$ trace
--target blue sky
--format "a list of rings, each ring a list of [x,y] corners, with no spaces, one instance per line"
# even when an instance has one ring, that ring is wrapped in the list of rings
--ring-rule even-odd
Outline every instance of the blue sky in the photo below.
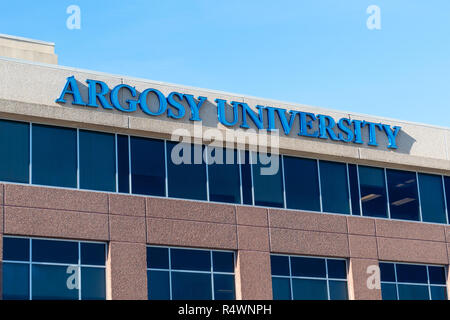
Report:
[[[31,1],[6,1],[0,5],[0,33],[10,34],[55,42],[60,64],[69,66],[231,92],[354,112],[370,114],[449,127],[450,119],[450,1],[446,0],[344,0],[277,0],[148,0],[144,1],[82,0],[51,0]],[[66,8],[73,3],[81,8],[81,30],[66,29]],[[370,30],[365,26],[369,15],[365,11],[370,4],[381,8],[381,30]]]

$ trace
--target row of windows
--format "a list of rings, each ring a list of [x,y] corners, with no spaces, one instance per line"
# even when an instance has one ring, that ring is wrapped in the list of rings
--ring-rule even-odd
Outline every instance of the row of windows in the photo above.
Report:
[[[259,155],[245,151],[218,152],[215,148],[196,145],[185,146],[182,156],[191,159],[206,149],[208,164],[202,159],[199,164],[174,163],[171,152],[177,152],[177,143],[168,141],[118,135],[81,130],[0,120],[0,146],[4,155],[0,160],[0,180],[2,181],[125,193],[283,208],[396,219],[441,223],[448,223],[447,205],[450,201],[450,177],[435,175],[286,156],[277,157],[279,168],[273,175],[265,175],[261,169],[268,169]],[[227,164],[210,163],[213,157]],[[224,161],[231,157],[234,162]]]
[[[13,237],[3,237],[3,299],[8,300],[46,299],[85,300],[104,300],[106,296],[105,283],[106,244],[102,243]],[[147,250],[147,265],[148,299],[156,300],[235,300],[235,257],[234,252],[227,251],[149,246]],[[347,264],[345,259],[293,256],[273,254],[271,260],[273,299],[278,300],[348,300],[347,273]],[[386,300],[409,300],[413,299],[426,300],[447,300],[446,287],[446,274],[444,266],[433,266],[380,262],[382,298]]]

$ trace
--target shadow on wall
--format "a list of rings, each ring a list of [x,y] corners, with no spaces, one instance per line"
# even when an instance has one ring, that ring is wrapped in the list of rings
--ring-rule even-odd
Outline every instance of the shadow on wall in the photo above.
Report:
[[[186,92],[180,92],[180,95],[173,94],[171,98],[174,105],[167,103],[167,108],[162,111],[158,96],[153,92],[149,92],[146,99],[148,110],[154,114],[164,111],[159,115],[150,115],[143,112],[141,107],[137,107],[136,111],[128,113],[111,108],[105,109],[98,98],[96,100],[98,112],[113,113],[148,119],[158,120],[173,124],[180,123],[191,125],[195,122],[190,120],[195,115],[187,100],[182,94]],[[292,123],[289,135],[285,135],[282,124],[278,116],[275,116],[274,128],[278,130],[280,137],[288,137],[301,140],[313,140],[321,144],[327,144],[349,146],[372,150],[380,150],[404,154],[409,154],[416,140],[402,129],[399,133],[396,140],[398,149],[388,149],[389,141],[385,132],[377,129],[376,134],[376,139],[378,146],[368,146],[369,130],[365,126],[362,131],[362,139],[365,144],[358,144],[309,137],[299,136],[300,128],[299,116]],[[209,128],[225,127],[218,122],[218,110],[216,102],[208,100],[203,102],[199,111],[199,117],[202,121],[194,121],[198,124],[202,123],[203,131]],[[121,89],[118,94],[119,102],[123,109],[129,109],[130,101],[137,101],[143,91],[136,89],[135,97],[128,89]],[[234,122],[235,118],[231,101],[243,102],[243,98],[219,95],[213,97],[226,100],[225,117],[227,121]],[[89,100],[89,89],[87,84],[76,80],[83,101],[87,104]],[[62,106],[77,109],[84,108],[92,109],[96,107],[88,106],[72,105],[73,99],[72,94],[65,94],[66,103],[58,103]],[[159,85],[154,87],[158,90],[168,99],[174,88]],[[238,108],[236,125],[228,128],[238,130],[243,120],[242,108]],[[357,119],[347,114],[337,114],[330,111],[330,115],[337,121],[341,118],[346,118],[354,120],[366,120],[364,119]],[[257,127],[247,113],[247,122],[250,128],[258,131]],[[269,127],[266,109],[262,113],[264,128]],[[308,132],[316,132],[320,127],[316,120]],[[107,105],[112,106],[110,94],[105,94],[104,98]],[[260,116],[255,105],[249,105],[256,117]],[[191,102],[198,105],[200,101],[198,96],[193,96]],[[152,131],[152,122],[148,121],[148,130]],[[336,135],[341,131],[335,126],[333,130]],[[97,84],[97,92],[101,91],[101,86]],[[388,123],[392,128],[395,124]],[[289,122],[289,114],[286,118]]]

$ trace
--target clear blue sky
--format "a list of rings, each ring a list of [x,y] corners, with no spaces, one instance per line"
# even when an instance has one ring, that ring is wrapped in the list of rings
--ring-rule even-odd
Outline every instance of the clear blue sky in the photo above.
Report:
[[[96,0],[49,0],[33,1],[16,0],[4,2],[0,7],[0,33],[10,34],[55,42],[60,64],[64,65],[194,86],[342,110],[376,115],[449,127],[450,119],[450,0],[344,0],[277,0],[141,0],[116,1]],[[66,9],[71,3],[81,7],[81,30],[66,29]],[[381,30],[367,30],[367,7],[371,4],[381,7]]]

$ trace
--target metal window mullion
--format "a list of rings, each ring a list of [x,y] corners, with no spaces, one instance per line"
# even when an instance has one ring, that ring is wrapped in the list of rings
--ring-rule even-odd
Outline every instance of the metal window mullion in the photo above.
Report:
[[[79,133],[79,129],[78,128],[76,129],[77,135],[77,189],[80,189],[80,141],[79,137],[80,137]]]
[[[321,180],[320,169],[320,162],[317,158],[316,160],[317,166],[318,178],[319,186],[319,190],[320,208],[320,212],[324,213],[323,212],[323,205],[322,188]]]
[[[29,242],[29,300],[33,300],[32,297],[32,240],[30,237]]]
[[[251,181],[252,199],[252,204],[254,207],[255,203],[255,198],[254,181],[253,164],[253,153],[249,148],[249,160],[251,172]]]
[[[359,165],[356,165],[357,181],[358,187],[359,201],[360,212],[360,216],[363,216],[362,204],[361,197],[361,191],[360,180],[359,169]]]
[[[169,292],[170,300],[173,300],[172,293],[172,276],[171,259],[171,248],[168,248],[168,252],[169,266]]]
[[[394,263],[394,268],[395,282],[396,290],[397,300],[400,300],[399,297],[398,283],[397,274],[397,265],[398,264]]]
[[[418,172],[414,172],[416,173],[416,178],[417,184],[416,182],[418,195],[419,207],[419,221],[423,222],[422,209],[421,200],[420,189],[420,185]]]
[[[290,293],[291,299],[289,300],[294,300],[293,291],[293,282],[291,262],[291,258],[292,257],[288,256],[289,268],[289,275],[290,289]]]
[[[444,201],[445,207],[446,223],[449,224],[449,218],[448,216],[450,211],[448,207],[449,204],[447,202],[447,192],[445,186],[445,179],[443,175],[441,176],[442,180],[442,186]]]
[[[212,298],[212,300],[215,300],[215,296],[214,283],[214,278],[213,261],[213,255],[212,251],[209,251],[210,255],[210,260],[211,268],[210,266],[211,280]]]
[[[116,132],[115,137],[115,192],[118,193],[119,191],[118,170],[118,136]]]
[[[132,176],[131,167],[132,169],[131,162],[131,138],[128,134],[128,155],[129,167],[128,165],[129,173],[129,194],[132,194]]]
[[[168,192],[168,165],[167,148],[167,140],[164,140],[164,146],[165,170],[165,197],[168,197],[169,193]]]
[[[206,144],[204,147],[204,151],[206,155],[205,167],[206,177],[206,185],[207,201],[210,201],[210,197],[209,182],[209,160],[208,147]],[[202,162],[204,158],[202,155]],[[202,147],[201,145],[200,147]],[[195,146],[194,147],[195,149]]]
[[[350,215],[353,215],[352,200],[352,195],[350,185],[349,168],[348,162],[347,164],[346,162],[346,167],[347,181],[348,199],[349,205]]]
[[[327,294],[328,300],[331,300],[330,293],[329,283],[328,266],[328,259],[325,259],[326,275],[326,280]]]
[[[387,207],[388,219],[391,219],[390,205],[389,192],[389,188],[387,176],[387,172],[386,168],[383,168],[385,180],[384,185],[385,183],[386,199],[387,203]]]
[[[284,160],[284,156],[282,155],[279,156],[281,162],[282,176],[282,181],[283,195],[284,207],[286,210],[287,206],[287,199],[286,190],[285,175]]]
[[[429,296],[429,300],[431,301],[432,300],[431,289],[430,279],[429,272],[429,267],[427,264],[426,268],[427,272],[427,284]]]
[[[81,300],[82,296],[81,298],[81,244],[82,243],[78,242],[78,267],[77,265],[78,271],[78,275],[77,279],[78,283],[78,300]]]
[[[239,172],[240,186],[240,204],[243,204],[243,187],[242,170],[242,165],[241,154],[241,150],[237,149],[236,148],[237,152],[237,156]],[[245,157],[244,158],[245,160]]]
[[[33,149],[32,148],[32,141],[33,143],[32,134],[32,130],[33,124],[31,123],[29,123],[29,184],[32,184],[32,159],[33,161],[32,153]]]

